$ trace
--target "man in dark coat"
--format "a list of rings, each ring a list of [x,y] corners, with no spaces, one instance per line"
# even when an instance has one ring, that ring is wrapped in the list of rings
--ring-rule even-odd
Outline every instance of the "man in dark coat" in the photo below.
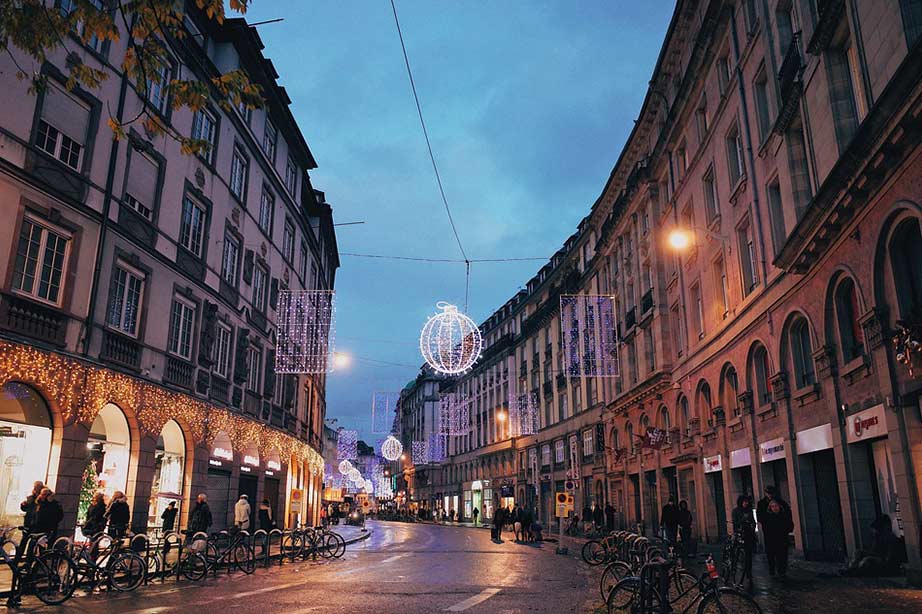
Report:
[[[667,502],[663,507],[661,511],[661,515],[660,524],[665,530],[667,540],[671,543],[676,543],[679,520],[678,508],[676,507],[674,498],[670,496]]]
[[[785,578],[787,568],[789,540],[788,536],[794,527],[790,507],[781,505],[782,502],[773,498],[767,505],[766,511],[760,518],[763,530],[770,577],[776,574]]]
[[[501,541],[502,537],[501,537],[503,525],[505,521],[506,512],[503,507],[499,507],[494,513],[493,518],[493,538],[498,541]]]
[[[36,501],[44,487],[43,481],[35,481],[33,487],[31,494],[20,504],[21,511],[25,513],[23,524],[27,529],[31,529],[32,524],[34,521],[34,515],[37,505]]]
[[[64,514],[62,506],[54,497],[54,493],[48,488],[43,488],[36,501],[36,508],[34,513],[33,522],[31,529],[32,533],[43,533],[47,534],[49,544],[54,541],[58,526],[63,518]]]
[[[593,520],[596,530],[602,530],[605,525],[604,522],[604,513],[599,503],[594,504],[593,516]]]
[[[175,518],[177,513],[177,509],[175,501],[171,501],[161,515],[162,525],[162,532],[165,534],[173,531],[175,524]]]
[[[609,503],[607,503],[604,510],[606,519],[606,527],[609,532],[614,531],[615,521],[615,510],[613,506]]]
[[[190,515],[187,532],[189,540],[197,532],[202,532],[207,534],[209,528],[213,522],[211,512],[207,502],[207,495],[203,494],[199,494],[195,505]]]

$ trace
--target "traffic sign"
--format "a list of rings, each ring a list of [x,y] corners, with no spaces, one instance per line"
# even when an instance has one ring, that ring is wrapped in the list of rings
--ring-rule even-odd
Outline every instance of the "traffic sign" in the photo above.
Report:
[[[565,483],[565,490],[569,493],[574,491],[575,487],[574,481],[572,480],[567,480]]]
[[[574,498],[572,494],[557,491],[555,499],[555,516],[559,518],[567,518],[574,511]]]

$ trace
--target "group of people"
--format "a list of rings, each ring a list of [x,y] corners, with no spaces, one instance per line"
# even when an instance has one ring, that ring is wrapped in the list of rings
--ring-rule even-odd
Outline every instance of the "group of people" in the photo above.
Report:
[[[498,542],[502,542],[502,532],[505,526],[511,526],[514,533],[514,541],[519,542],[525,542],[540,541],[542,527],[536,520],[533,512],[529,509],[524,509],[518,504],[506,508],[500,507],[494,512],[492,534],[493,539]]]
[[[113,538],[120,539],[127,535],[130,522],[130,510],[127,498],[123,492],[117,491],[112,494],[107,503],[104,492],[95,492],[86,513],[86,517],[82,528],[83,534],[89,537],[94,537],[104,532]],[[175,511],[171,517],[175,520]]]
[[[691,530],[693,518],[686,500],[680,500],[677,506],[673,497],[669,497],[661,512],[660,524],[663,528],[666,538],[670,543],[677,544],[681,543],[687,549],[692,540]]]
[[[786,577],[788,564],[789,536],[795,527],[790,506],[779,494],[775,486],[769,485],[765,487],[764,496],[756,505],[754,517],[752,497],[743,494],[738,499],[732,514],[733,533],[740,539],[744,554],[741,581],[747,580],[752,584],[752,562],[757,543],[756,524],[760,524],[764,542],[765,552],[770,576]]]
[[[55,499],[53,490],[46,487],[42,481],[36,481],[33,486],[32,492],[20,505],[20,510],[25,513],[23,525],[28,533],[43,533],[49,535],[49,541],[53,540],[59,525],[64,515],[62,505]]]

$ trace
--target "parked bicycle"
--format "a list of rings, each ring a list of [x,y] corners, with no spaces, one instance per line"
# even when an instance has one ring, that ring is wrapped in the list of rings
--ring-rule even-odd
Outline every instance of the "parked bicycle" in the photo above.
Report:
[[[229,573],[235,568],[249,575],[255,571],[256,563],[256,557],[247,532],[242,530],[231,530],[212,534],[207,541],[206,546],[202,553],[207,563],[205,573],[215,572],[220,568],[227,569]]]
[[[600,578],[600,590],[603,601],[607,597],[612,588],[623,578],[637,575],[644,564],[663,556],[661,550],[655,546],[646,538],[631,533],[618,550],[619,556],[607,565]],[[677,563],[673,567],[673,574],[686,574],[693,582],[697,581],[696,577],[684,568],[675,548],[669,547],[669,558]]]
[[[104,534],[100,534],[79,545],[75,545],[66,537],[56,543],[56,549],[60,548],[59,543],[68,543],[68,554],[76,565],[79,583],[87,583],[91,592],[103,585],[108,589],[123,592],[135,590],[142,584],[146,576],[147,564],[140,555],[126,547],[122,539],[116,539]]]
[[[13,538],[14,528],[6,528],[0,531],[0,553],[5,563],[9,566],[13,576],[12,587],[7,603],[8,608],[18,606],[23,595],[34,595],[45,604],[54,605],[62,603],[71,597],[77,585],[77,571],[75,565],[66,552],[48,548],[46,534],[29,532],[22,527],[17,527],[22,533],[22,539],[17,543]]]

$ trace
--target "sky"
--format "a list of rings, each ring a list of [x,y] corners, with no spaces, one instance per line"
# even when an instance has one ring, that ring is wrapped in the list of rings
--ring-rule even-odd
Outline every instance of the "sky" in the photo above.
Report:
[[[397,9],[424,116],[447,198],[468,258],[551,257],[597,200],[638,114],[675,3],[665,0],[451,1],[397,0]],[[256,0],[246,16],[250,22],[281,18],[285,21],[259,26],[259,33],[289,95],[292,110],[319,166],[310,173],[314,187],[325,192],[337,223],[361,221],[365,224],[336,227],[339,252],[439,258],[460,258],[439,193],[416,112],[389,0],[303,1]],[[336,351],[352,356],[351,365],[328,375],[327,416],[371,442],[384,436],[371,434],[371,408],[374,392],[397,392],[416,376],[423,361],[418,348],[419,331],[441,300],[464,305],[464,264],[403,262],[342,256],[336,279]],[[468,314],[479,324],[512,296],[545,264],[540,261],[472,265]]]

